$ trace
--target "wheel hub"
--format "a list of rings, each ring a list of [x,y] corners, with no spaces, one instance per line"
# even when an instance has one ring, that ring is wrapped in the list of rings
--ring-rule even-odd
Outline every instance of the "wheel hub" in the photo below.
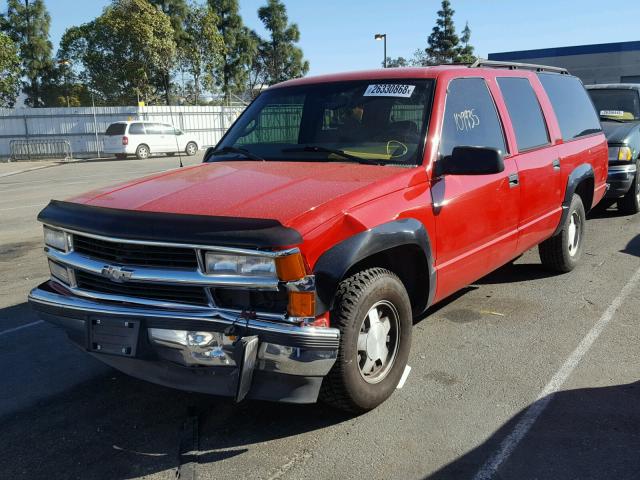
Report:
[[[360,373],[364,380],[369,383],[377,383],[383,380],[387,375],[394,363],[398,348],[399,318],[396,308],[390,302],[380,301],[371,307],[363,321],[359,332],[357,348],[358,354],[358,362]]]
[[[571,256],[575,255],[576,251],[577,251],[580,239],[580,227],[581,229],[580,219],[577,213],[575,212],[571,214],[570,221],[568,229],[568,249]]]

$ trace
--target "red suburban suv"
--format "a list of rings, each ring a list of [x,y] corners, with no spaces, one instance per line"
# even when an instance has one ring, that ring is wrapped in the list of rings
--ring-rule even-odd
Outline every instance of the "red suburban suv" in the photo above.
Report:
[[[563,70],[546,67],[482,63],[466,66],[390,69],[292,80],[267,89],[245,111],[201,165],[171,171],[63,201],[52,201],[40,214],[52,279],[31,291],[29,301],[45,319],[64,328],[73,341],[100,360],[130,375],[172,387],[221,395],[306,403],[320,399],[356,413],[376,407],[394,391],[405,370],[411,342],[412,322],[434,304],[538,244],[542,264],[560,272],[570,271],[582,256],[586,212],[602,199],[606,189],[608,147],[596,112],[580,81]]]

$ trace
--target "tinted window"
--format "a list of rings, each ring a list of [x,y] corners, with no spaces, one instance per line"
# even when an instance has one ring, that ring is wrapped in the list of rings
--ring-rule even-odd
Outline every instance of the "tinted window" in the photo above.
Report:
[[[514,129],[519,150],[525,150],[550,143],[546,126],[540,106],[534,91],[528,79],[524,78],[508,78],[498,78],[498,83],[503,95],[512,124]]]
[[[456,146],[477,146],[495,148],[505,152],[505,144],[501,124],[493,100],[484,80],[480,78],[453,80],[449,85],[444,116],[440,155],[445,156],[450,155]]]
[[[592,89],[587,91],[591,97],[599,115],[605,119],[612,118],[619,120],[636,120],[640,119],[640,98],[636,89],[610,89]]]
[[[134,135],[140,135],[145,134],[144,125],[141,123],[132,123],[129,128],[129,134]]]
[[[563,140],[569,140],[601,131],[599,120],[593,105],[581,82],[578,78],[566,75],[547,73],[539,73],[538,76],[550,100],[559,123]]]
[[[161,124],[153,123],[146,123],[145,125],[145,129],[147,134],[159,134],[163,133],[163,128]]]
[[[164,134],[171,135],[175,135],[175,129],[173,126],[165,124],[163,124],[161,125],[162,129],[162,133]]]
[[[126,124],[124,123],[115,123],[110,125],[107,129],[105,134],[108,136],[124,135],[126,128]]]

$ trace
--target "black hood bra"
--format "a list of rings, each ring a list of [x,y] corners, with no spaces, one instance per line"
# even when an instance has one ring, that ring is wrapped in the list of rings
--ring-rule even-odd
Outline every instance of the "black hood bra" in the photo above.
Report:
[[[38,214],[38,220],[44,224],[91,234],[128,240],[143,240],[172,243],[178,243],[246,248],[273,248],[293,246],[302,243],[302,237],[296,230],[282,225],[279,221],[272,219],[245,218],[138,211],[84,205],[75,203],[53,200]]]

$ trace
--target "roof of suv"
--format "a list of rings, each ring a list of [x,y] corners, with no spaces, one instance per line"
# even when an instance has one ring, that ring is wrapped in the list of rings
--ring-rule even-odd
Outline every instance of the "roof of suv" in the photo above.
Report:
[[[528,72],[551,72],[568,75],[567,71],[561,68],[538,65],[506,62],[478,61],[473,64],[448,64],[424,67],[406,67],[379,69],[331,74],[307,77],[290,80],[269,87],[274,88],[313,84],[346,81],[362,80],[436,78],[444,73],[456,72],[467,76],[472,68],[476,74],[499,71],[506,71],[523,73]]]
[[[602,84],[586,85],[585,88],[590,89],[627,89],[640,90],[640,83],[611,83],[609,84]]]

